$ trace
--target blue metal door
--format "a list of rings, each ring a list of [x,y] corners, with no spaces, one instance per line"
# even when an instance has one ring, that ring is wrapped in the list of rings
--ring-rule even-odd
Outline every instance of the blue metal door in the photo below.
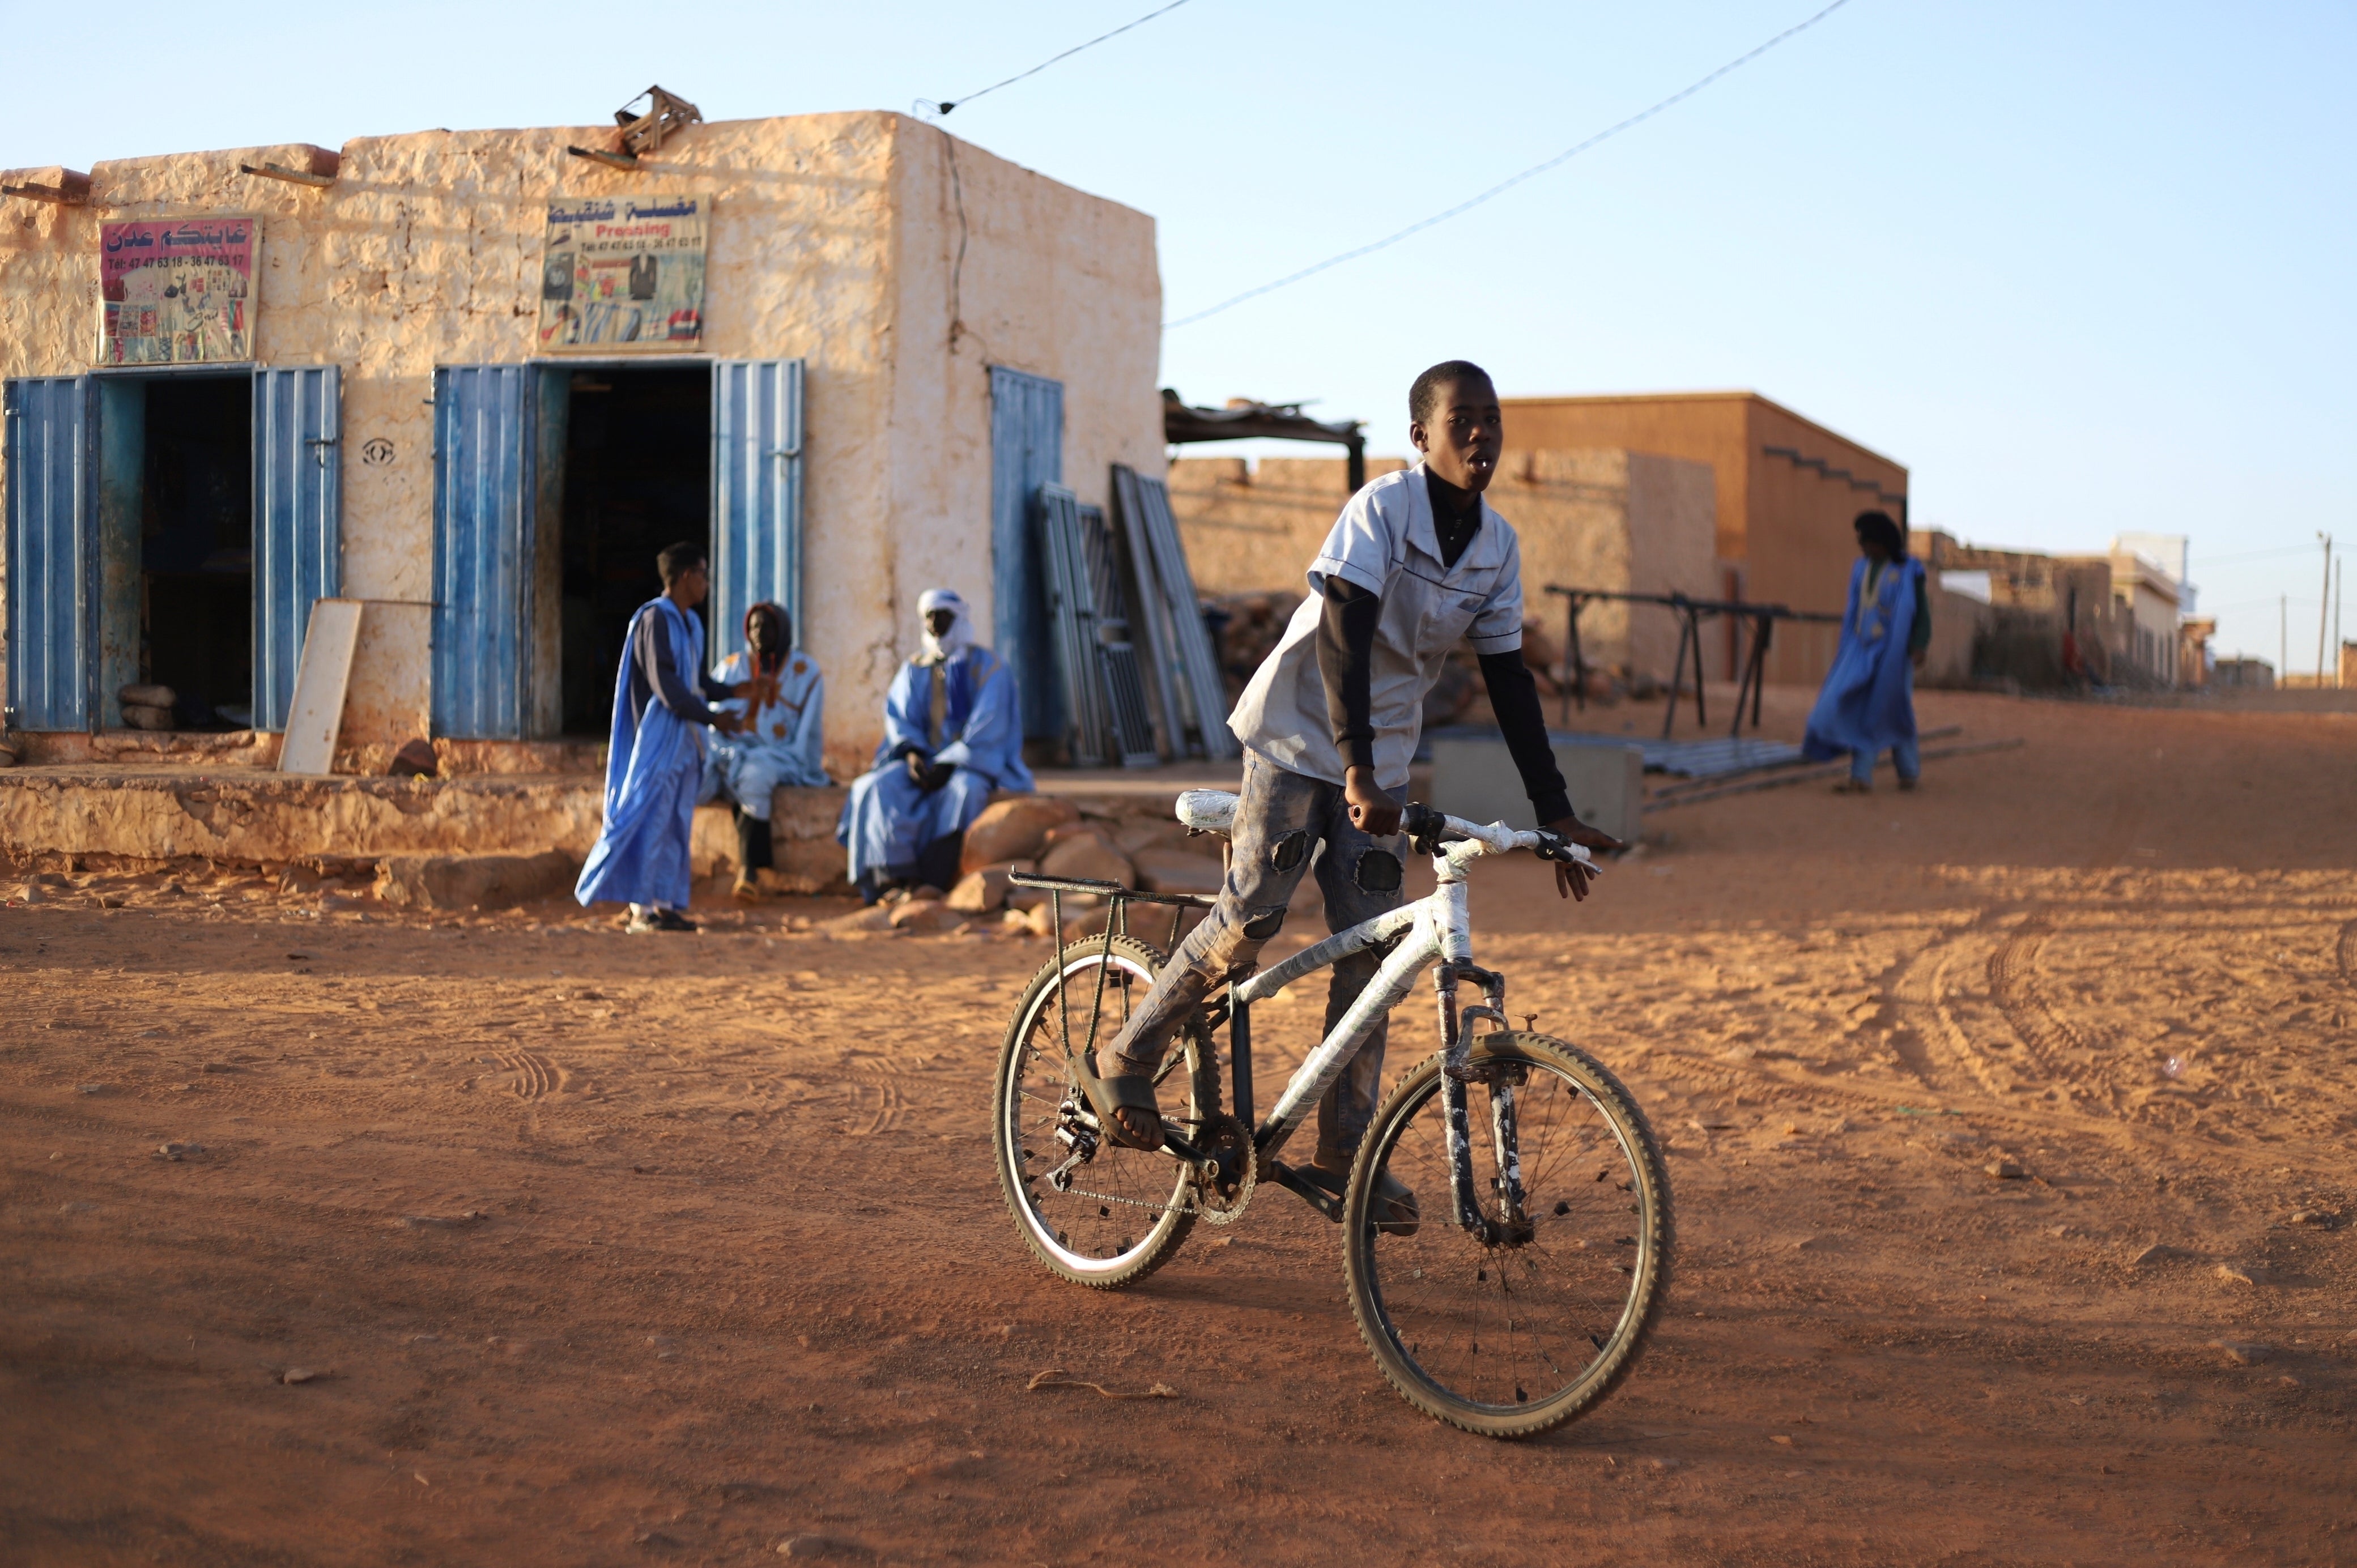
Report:
[[[993,510],[992,533],[996,650],[1016,674],[1027,738],[1055,738],[1063,735],[1065,723],[1053,652],[1045,575],[1032,519],[1043,483],[1061,483],[1062,386],[1057,381],[1001,367],[992,367]]]
[[[802,474],[803,362],[800,360],[717,361],[712,369],[712,610],[708,619],[714,661],[742,648],[744,614],[752,604],[768,600],[780,605],[789,614],[795,647],[802,646],[806,636],[802,603]]]
[[[533,367],[522,364],[438,368],[436,372],[434,591],[431,645],[432,720],[436,735],[461,738],[522,739],[530,635],[533,446],[537,412]]]
[[[253,384],[253,716],[256,729],[284,731],[313,600],[340,592],[340,368],[328,365],[291,369],[258,368]]]
[[[6,695],[10,725],[37,732],[92,728],[97,712],[97,523],[93,392],[91,376],[10,380],[0,390],[5,461]]]

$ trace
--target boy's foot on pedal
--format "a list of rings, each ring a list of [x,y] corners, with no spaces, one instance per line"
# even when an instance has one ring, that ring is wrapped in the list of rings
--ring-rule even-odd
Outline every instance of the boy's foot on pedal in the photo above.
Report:
[[[1420,1226],[1420,1211],[1414,1191],[1385,1170],[1377,1175],[1373,1208],[1378,1231],[1405,1238],[1415,1235]],[[1295,1167],[1297,1175],[1339,1200],[1343,1199],[1348,1185],[1348,1164],[1331,1165],[1321,1155],[1318,1161]]]

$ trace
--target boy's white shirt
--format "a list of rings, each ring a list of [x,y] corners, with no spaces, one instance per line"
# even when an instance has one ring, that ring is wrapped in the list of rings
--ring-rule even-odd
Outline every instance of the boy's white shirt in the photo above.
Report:
[[[1335,575],[1381,596],[1382,609],[1373,650],[1371,685],[1376,782],[1388,792],[1405,790],[1420,736],[1423,702],[1452,649],[1463,639],[1480,655],[1514,650],[1522,645],[1523,607],[1518,540],[1511,525],[1483,499],[1481,525],[1453,568],[1442,563],[1423,464],[1372,480],[1348,502],[1308,571],[1309,596],[1299,605],[1277,646],[1256,671],[1228,720],[1239,741],[1282,768],[1338,784],[1343,781],[1344,763],[1332,737],[1317,648],[1326,581]]]

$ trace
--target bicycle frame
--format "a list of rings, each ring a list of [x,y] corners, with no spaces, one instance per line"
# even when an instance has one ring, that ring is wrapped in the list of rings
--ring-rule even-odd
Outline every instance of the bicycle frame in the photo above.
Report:
[[[1506,1030],[1505,977],[1473,963],[1467,874],[1480,855],[1549,846],[1597,873],[1585,850],[1496,822],[1485,826],[1410,807],[1422,816],[1417,848],[1429,848],[1438,885],[1431,895],[1346,929],[1231,986],[1225,1008],[1230,1035],[1232,1114],[1250,1127],[1254,1107],[1250,1007],[1295,981],[1367,948],[1396,943],[1358,999],[1298,1069],[1252,1139],[1266,1171],[1315,1206],[1339,1219],[1333,1199],[1276,1163],[1275,1155],[1353,1060],[1374,1024],[1411,993],[1418,969],[1432,961],[1444,1061],[1443,1095],[1456,1225],[1491,1242],[1525,1229],[1513,1090],[1523,1077],[1511,1064],[1471,1066],[1469,1023],[1486,1015]],[[1107,945],[1129,901],[1208,908],[1214,900],[1201,896],[1140,893],[1109,882],[1015,873],[1011,884],[1050,891],[1059,930],[1064,890],[1110,897]],[[1502,1220],[1486,1218],[1473,1183],[1468,1084],[1486,1081],[1492,1090],[1491,1127]],[[1178,819],[1197,831],[1226,831],[1236,798],[1218,791],[1188,791],[1180,797]],[[1199,1165],[1207,1157],[1166,1124],[1165,1152]],[[1456,987],[1466,978],[1483,988],[1484,1003],[1458,1011]],[[1103,983],[1101,972],[1084,1039],[1095,1039]],[[1061,1046],[1068,1059],[1073,1056],[1070,1016],[1062,1017]]]
[[[1440,1035],[1446,1057],[1443,1092],[1456,1224],[1490,1240],[1524,1224],[1512,1082],[1504,1073],[1470,1068],[1470,1021],[1486,1015],[1506,1029],[1503,976],[1473,964],[1467,875],[1471,862],[1484,854],[1533,845],[1538,835],[1448,818],[1446,830],[1463,836],[1432,854],[1438,886],[1430,896],[1334,935],[1232,986],[1228,1001],[1235,1114],[1250,1123],[1252,1100],[1249,1011],[1251,1004],[1351,953],[1396,940],[1394,948],[1353,1004],[1293,1076],[1254,1138],[1258,1154],[1271,1162],[1308,1114],[1346,1070],[1375,1023],[1411,993],[1418,969],[1433,962]],[[1491,1083],[1491,1133],[1504,1222],[1486,1219],[1474,1186],[1467,1085],[1478,1079]],[[1484,1003],[1458,1013],[1456,989],[1460,979],[1472,979],[1484,992]]]

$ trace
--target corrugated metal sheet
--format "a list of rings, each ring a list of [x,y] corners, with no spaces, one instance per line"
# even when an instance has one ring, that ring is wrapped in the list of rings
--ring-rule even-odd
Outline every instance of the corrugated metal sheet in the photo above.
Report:
[[[435,518],[431,710],[436,735],[463,738],[522,738],[529,600],[527,532],[531,515],[535,368],[524,365],[441,367],[436,372]]]
[[[96,671],[96,489],[91,377],[13,379],[0,392],[0,418],[5,420],[7,703],[12,725],[29,730],[83,730],[93,723]]]
[[[802,502],[803,365],[802,360],[717,361],[713,367],[712,408],[713,608],[708,618],[714,661],[743,648],[743,617],[752,604],[770,600],[789,612],[795,647],[803,644]]]
[[[333,365],[285,369],[262,368],[254,372],[253,707],[256,728],[284,730],[313,601],[340,593],[340,371]]]
[[[1062,388],[1060,382],[1002,367],[992,367],[994,639],[996,650],[1015,670],[1027,738],[1053,738],[1062,736],[1065,725],[1049,624],[1044,566],[1032,521],[1041,485],[1061,480]]]

